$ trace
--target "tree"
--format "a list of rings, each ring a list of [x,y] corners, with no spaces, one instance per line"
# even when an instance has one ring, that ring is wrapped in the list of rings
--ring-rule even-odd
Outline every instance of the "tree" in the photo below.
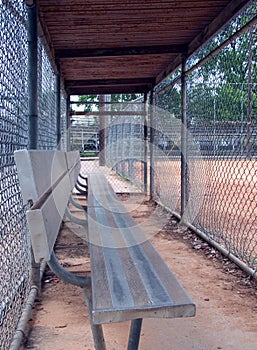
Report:
[[[80,106],[83,104],[85,105],[84,110],[85,112],[89,112],[93,110],[94,107],[95,109],[95,106],[98,110],[100,106],[100,95],[80,95],[79,98],[78,106]],[[131,102],[137,99],[138,98],[142,97],[142,94],[111,94],[111,102],[116,103],[114,102],[118,103],[114,106],[114,110],[120,110],[125,107],[121,104],[127,102]]]

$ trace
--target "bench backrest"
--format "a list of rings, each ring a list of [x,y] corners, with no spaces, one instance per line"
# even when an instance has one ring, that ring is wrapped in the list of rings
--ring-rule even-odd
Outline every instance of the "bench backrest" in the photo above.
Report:
[[[79,152],[48,151],[40,150],[18,150],[14,155],[18,173],[22,196],[25,204],[29,203],[31,207],[26,213],[31,239],[32,246],[36,263],[43,259],[49,261],[60,227],[68,201],[71,192],[75,183],[75,179],[80,169]]]

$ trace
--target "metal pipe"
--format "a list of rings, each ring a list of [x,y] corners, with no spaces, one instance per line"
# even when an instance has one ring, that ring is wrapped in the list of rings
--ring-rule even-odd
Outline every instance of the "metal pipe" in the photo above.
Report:
[[[93,323],[92,314],[92,291],[91,286],[88,286],[83,288],[83,293],[85,301],[86,301],[88,312],[91,328],[93,337],[95,350],[106,350],[106,346],[103,332],[102,327],[102,325]]]
[[[150,198],[153,199],[154,193],[154,140],[155,135],[154,128],[154,114],[153,107],[154,109],[153,102],[153,90],[151,90],[150,95],[150,104],[149,108],[150,108],[149,112],[150,132],[150,146],[149,144],[150,151]]]
[[[57,143],[57,149],[61,150],[61,84],[60,73],[56,74],[56,121]],[[59,70],[59,67],[58,68]]]
[[[71,126],[70,115],[70,105],[71,107],[70,100],[70,95],[68,95],[66,99],[66,151],[70,151],[71,149],[71,142],[70,137],[71,133],[70,130]]]
[[[139,345],[141,329],[142,327],[142,318],[138,319],[135,319],[131,321],[131,324],[129,338],[127,350],[137,350]]]
[[[56,276],[67,283],[69,283],[80,287],[83,288],[87,286],[91,285],[91,277],[85,276],[80,276],[68,271],[60,265],[53,251],[50,258],[50,259],[47,263]]]
[[[25,332],[26,327],[29,319],[34,302],[38,292],[38,287],[34,285],[33,285],[30,292],[25,304],[25,307],[24,311],[21,316],[13,338],[9,350],[18,350],[23,339]]]
[[[105,155],[106,149],[105,151],[106,133],[106,119],[104,114],[105,108],[105,95],[100,95],[99,98],[100,107],[99,112],[99,125],[100,123],[99,130],[99,166],[105,166],[106,164],[106,159]]]
[[[77,208],[82,210],[87,211],[87,205],[82,205],[76,200],[75,199],[71,193],[69,199],[69,200],[73,206]]]
[[[27,0],[28,26],[28,103],[29,125],[29,149],[38,149],[38,46],[37,23],[38,1],[36,0]]]
[[[186,99],[186,77],[185,73],[186,63],[186,57],[187,56],[183,55],[182,60],[182,65],[181,88],[181,110],[182,114],[181,127],[181,216],[183,220],[186,213],[186,209],[188,201],[188,166],[187,133],[187,122]]]
[[[148,182],[147,173],[148,164],[147,159],[147,155],[148,151],[147,144],[148,131],[146,114],[147,104],[147,93],[145,93],[144,96],[144,107],[145,111],[144,120],[144,164],[144,191],[147,195],[147,180]]]
[[[37,296],[40,291],[37,285],[32,285],[30,291],[30,292],[24,306],[23,311],[21,316],[11,343],[9,350],[19,350],[24,336],[28,321],[30,317],[33,305]],[[46,264],[47,263],[43,262],[40,267],[40,279],[42,279]]]
[[[77,217],[73,215],[68,207],[68,205],[65,210],[65,214],[69,220],[77,224],[82,226],[86,226],[88,222],[87,221],[86,219],[82,219]]]
[[[183,225],[191,230],[195,233],[205,241],[220,252],[223,255],[233,262],[237,265],[250,276],[255,279],[257,280],[257,269],[254,270],[250,268],[250,267],[240,260],[232,253],[215,241],[202,231],[189,222],[183,221]],[[162,204],[161,202],[155,201],[155,202],[165,210],[171,214],[177,219],[181,221],[181,217],[178,213],[173,211],[169,208]]]

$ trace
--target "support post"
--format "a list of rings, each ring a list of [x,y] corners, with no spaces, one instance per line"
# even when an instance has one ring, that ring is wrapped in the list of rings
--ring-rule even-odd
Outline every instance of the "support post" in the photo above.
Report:
[[[129,338],[127,350],[137,350],[139,345],[141,329],[142,327],[142,319],[135,319],[131,321],[130,333]]]
[[[154,193],[154,112],[153,107],[154,109],[153,102],[153,90],[151,90],[150,95],[149,119],[150,121],[150,199],[153,199]]]
[[[60,79],[59,66],[57,63],[58,70],[58,74],[56,74],[56,122],[57,140],[57,149],[61,150],[61,86]]]
[[[29,142],[28,149],[38,149],[38,37],[37,24],[38,2],[37,0],[27,0],[26,3],[27,7],[28,21],[28,104],[29,126]],[[38,288],[38,292],[40,292],[41,288],[40,264],[35,262],[33,253],[31,248],[31,260],[32,276],[33,284]]]
[[[249,158],[251,157],[252,143],[252,88],[253,90],[252,81],[252,71],[253,51],[253,28],[252,26],[249,32],[249,48],[248,69],[247,75],[248,79],[248,82],[247,87],[248,85],[247,92],[247,142],[247,157]]]
[[[70,105],[71,107],[70,100],[70,95],[68,95],[66,101],[66,128],[67,126],[66,133],[66,151],[70,151],[71,149],[71,144],[70,135],[71,137],[70,129],[71,125],[70,118]]]
[[[27,7],[28,19],[28,103],[29,125],[29,149],[38,149],[38,46],[37,20],[38,4],[37,0],[26,0]]]
[[[186,214],[186,210],[188,202],[188,166],[187,133],[187,124],[186,101],[186,57],[184,54],[182,57],[182,63],[181,86],[181,109],[182,113],[181,128],[181,218],[182,222],[187,221]]]
[[[105,115],[102,113],[101,113],[105,108],[105,95],[100,95],[99,99],[100,105],[100,114],[99,112],[100,117],[100,121],[99,140],[99,166],[105,166],[106,161],[105,156],[105,133],[106,125],[105,120],[106,122]]]
[[[147,172],[148,167],[147,156],[148,151],[147,142],[148,133],[147,120],[147,93],[145,93],[144,96],[144,109],[145,113],[144,118],[144,191],[146,195],[147,193],[147,189],[148,185]]]

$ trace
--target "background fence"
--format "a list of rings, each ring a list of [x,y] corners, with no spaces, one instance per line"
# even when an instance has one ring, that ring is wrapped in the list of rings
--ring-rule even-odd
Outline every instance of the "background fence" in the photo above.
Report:
[[[257,212],[256,191],[257,169],[257,52],[256,1],[196,54],[186,61],[186,87],[181,82],[181,68],[155,89],[151,120],[145,120],[146,105],[142,102],[135,108],[131,105],[110,117],[106,133],[105,165],[108,171],[118,173],[121,179],[135,183],[137,189],[145,192],[149,170],[145,163],[151,159],[152,187],[154,198],[192,225],[206,236],[232,253],[253,270],[257,269]],[[0,246],[0,349],[5,350],[9,347],[22,311],[31,289],[31,267],[30,244],[25,217],[25,208],[22,203],[13,156],[15,150],[29,146],[27,59],[27,16],[24,1],[2,0],[0,4],[1,27],[0,82],[0,222],[1,227]],[[56,107],[56,78],[42,43],[38,41],[39,149],[68,149],[70,133],[67,129],[66,108],[66,98],[61,97],[61,144],[57,146]],[[180,121],[185,117],[181,112],[181,95],[186,94],[186,118],[184,128]],[[73,124],[72,128],[82,135],[81,126]],[[153,135],[146,134],[145,122]],[[153,149],[153,155],[148,153]],[[181,163],[181,149],[183,154]]]
[[[189,60],[186,65],[186,119],[187,147],[183,149],[180,131],[174,133],[174,119],[181,122],[181,109],[180,104],[182,91],[181,69],[156,89],[154,118],[156,122],[155,143],[156,149],[154,159],[155,181],[154,193],[156,198],[177,214],[181,215],[181,193],[185,194],[186,207],[184,212],[185,220],[237,257],[255,271],[257,267],[257,203],[256,196],[257,162],[257,29],[256,21],[257,5],[255,1],[251,6]],[[181,164],[178,154],[182,148],[186,162],[183,169],[185,182],[181,182]],[[158,118],[162,110],[169,111],[163,118]]]

